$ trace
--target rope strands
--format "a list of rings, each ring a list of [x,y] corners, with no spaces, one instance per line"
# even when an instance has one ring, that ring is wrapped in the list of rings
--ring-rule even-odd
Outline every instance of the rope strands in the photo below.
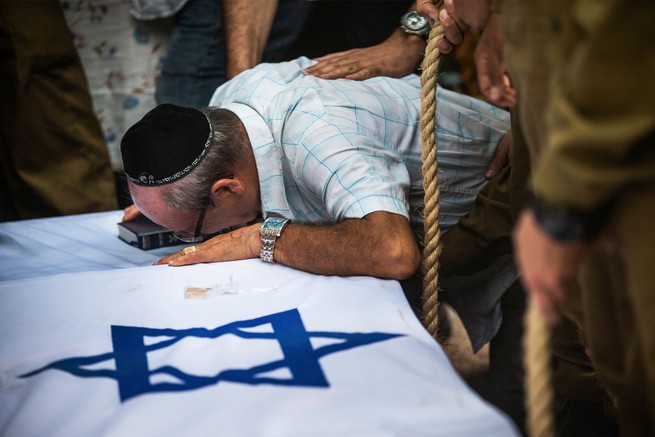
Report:
[[[439,191],[437,174],[436,143],[435,129],[436,125],[436,104],[437,76],[440,52],[437,47],[437,43],[443,36],[443,27],[436,22],[430,33],[422,65],[421,82],[421,103],[420,130],[422,146],[422,166],[424,193],[424,243],[422,267],[423,273],[423,323],[430,334],[436,339],[438,334],[438,276],[439,256],[441,252],[441,233],[439,229]]]
[[[436,22],[430,33],[422,66],[420,130],[422,146],[422,166],[424,193],[424,243],[422,267],[423,273],[423,323],[429,333],[438,341],[438,276],[439,258],[441,251],[441,233],[439,229],[439,197],[437,152],[436,137],[437,77],[440,53],[436,44],[444,36],[443,27]],[[525,318],[525,331],[523,339],[524,353],[527,424],[528,434],[532,437],[554,437],[553,403],[554,397],[551,385],[550,352],[550,331],[532,298],[529,303]]]
[[[525,425],[530,437],[551,437],[555,435],[553,413],[554,394],[551,385],[550,350],[550,330],[532,297],[528,296],[528,306],[525,317],[525,330],[523,340],[526,396],[525,400],[527,416]]]

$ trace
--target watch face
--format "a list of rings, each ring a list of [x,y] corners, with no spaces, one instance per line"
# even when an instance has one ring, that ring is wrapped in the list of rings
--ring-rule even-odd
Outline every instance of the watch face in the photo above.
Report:
[[[263,223],[260,229],[260,234],[265,237],[270,237],[279,236],[279,234],[285,225],[289,221],[286,219],[274,217],[268,217]]]
[[[402,24],[405,29],[415,32],[416,31],[422,31],[428,28],[428,19],[414,11],[413,12],[409,12],[404,15],[401,21]]]
[[[276,228],[285,223],[286,221],[285,219],[270,217],[272,218],[267,219],[264,225],[268,228]]]
[[[407,14],[405,18],[404,23],[407,28],[411,30],[420,30],[424,28],[428,25],[427,19],[415,12]]]

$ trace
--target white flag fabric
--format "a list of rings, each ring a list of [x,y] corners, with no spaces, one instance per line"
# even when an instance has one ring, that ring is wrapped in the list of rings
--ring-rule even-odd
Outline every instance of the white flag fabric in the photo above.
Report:
[[[122,212],[118,211],[76,215],[0,223],[0,281],[75,272],[107,270],[151,265],[160,258],[179,250],[184,246],[169,247],[146,251],[127,245],[118,238],[117,222],[121,221]]]
[[[511,436],[517,433],[506,417],[476,395],[454,371],[440,347],[424,330],[409,307],[397,282],[366,277],[324,277],[254,260],[183,267],[149,266],[89,269],[100,261],[94,258],[85,272],[79,265],[66,274],[32,276],[23,272],[23,278],[0,281],[0,433],[4,436],[169,436]],[[0,224],[0,260],[23,243],[15,224]],[[105,230],[107,242],[114,242],[116,230]],[[84,222],[102,215],[78,216]],[[128,255],[135,249],[123,243]],[[54,236],[66,235],[60,228]]]

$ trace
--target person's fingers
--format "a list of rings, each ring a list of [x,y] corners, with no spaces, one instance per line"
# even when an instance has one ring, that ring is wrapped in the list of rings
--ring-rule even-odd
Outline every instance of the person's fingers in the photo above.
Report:
[[[178,257],[183,256],[183,251],[186,249],[183,249],[175,253],[162,258],[155,262],[153,265],[168,265],[170,261],[171,261]]]
[[[359,80],[359,81],[371,78],[379,75],[379,73],[374,71],[373,69],[365,67],[353,73],[343,76],[347,79],[354,80]]]
[[[326,72],[333,70],[335,66],[339,65],[342,55],[338,55],[334,54],[336,56],[325,57],[322,59],[316,59],[319,61],[317,63],[305,69],[305,73],[317,76]]]
[[[317,77],[324,79],[330,79],[347,78],[349,75],[357,73],[358,67],[351,65],[347,65],[349,66],[344,66],[336,68],[329,72],[322,73]]]
[[[318,63],[311,69],[306,69],[307,73],[314,76],[325,79],[333,79],[346,77],[347,75],[355,73],[361,69],[359,58],[355,58],[348,56],[350,57],[340,57]]]
[[[153,265],[168,265],[169,262],[175,258],[179,256],[181,256],[182,255],[177,253],[162,258],[155,262]]]
[[[351,51],[349,50],[345,51],[344,51],[327,54],[319,57],[313,58],[315,61],[319,62],[326,61],[341,57]],[[309,67],[310,69],[313,67]]]
[[[185,247],[177,252],[162,258],[154,263],[153,265],[180,265],[193,264],[194,257],[189,256],[198,252],[199,245],[191,245]]]
[[[195,251],[195,252],[184,254],[173,259],[168,262],[168,265],[176,267],[178,266],[182,266],[200,263],[205,261],[206,256],[205,256],[204,252],[200,251]]]
[[[456,45],[461,43],[463,38],[463,32],[460,28],[456,22],[448,13],[446,9],[442,9],[439,13],[439,20],[443,27],[445,39],[449,41],[451,44]]]
[[[558,312],[557,305],[563,302],[566,296],[565,285],[564,281],[559,276],[555,276],[547,272],[544,276],[543,271],[548,269],[542,269],[542,271],[534,271],[530,272],[524,271],[524,279],[526,287],[533,296],[538,296],[541,301],[546,313]]]
[[[417,0],[417,12],[422,15],[427,16],[432,24],[438,20],[439,11],[443,6],[443,1],[441,0],[434,2],[431,0]]]
[[[485,179],[489,180],[497,176],[504,167],[504,165],[500,159],[494,155],[494,156],[490,162],[485,173]]]
[[[504,88],[503,97],[506,107],[510,108],[516,105],[517,99],[516,91],[511,82],[508,74],[504,74],[503,79]]]
[[[488,62],[482,62],[477,64],[478,66],[478,78],[480,89],[485,96],[493,103],[499,106],[504,106],[505,90],[505,85],[502,71],[498,71],[496,63]]]
[[[554,302],[549,299],[544,295],[540,293],[533,293],[532,295],[542,315],[546,321],[548,325],[553,326],[557,325],[560,321],[561,317],[560,313],[556,306]]]
[[[493,104],[504,107],[508,106],[511,100],[510,92],[511,88],[507,87],[504,56],[502,48],[502,30],[498,16],[493,16],[490,20],[485,30],[482,34],[475,49],[474,58],[478,75],[478,81],[481,91]]]
[[[333,64],[337,63],[342,60],[351,58],[363,49],[349,49],[349,50],[327,54],[319,57],[313,58],[317,63],[305,69],[306,71],[318,68],[323,64]]]
[[[497,145],[496,150],[490,161],[485,173],[485,179],[491,179],[501,172],[500,171],[508,165],[509,161],[509,156],[511,147],[511,135],[509,141],[507,140],[508,136],[507,133]]]
[[[155,265],[183,266],[205,262],[209,253],[209,250],[205,250],[201,245],[192,245],[186,247],[175,253],[156,262]]]
[[[551,326],[558,324],[561,316],[557,304],[558,300],[553,298],[551,289],[540,283],[536,277],[532,277],[524,274],[521,278],[525,288],[534,300],[540,312],[546,321]]]
[[[501,81],[499,84],[497,77],[495,76],[482,73],[479,77],[479,83],[481,92],[485,95],[490,102],[500,107],[508,108],[514,106],[516,99],[513,89],[505,87]]]
[[[454,47],[446,38],[439,40],[436,45],[440,53],[444,54],[448,54],[451,53],[454,48]]]
[[[336,63],[333,61],[323,61],[313,66],[306,69],[305,71],[307,74],[319,77],[323,75],[328,74],[334,71]]]
[[[123,214],[124,214],[122,219],[124,222],[131,221],[143,215],[141,213],[135,205],[130,205],[123,210]]]

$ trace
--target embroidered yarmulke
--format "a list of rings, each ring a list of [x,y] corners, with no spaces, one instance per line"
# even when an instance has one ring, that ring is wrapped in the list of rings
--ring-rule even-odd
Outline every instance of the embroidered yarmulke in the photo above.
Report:
[[[162,104],[150,111],[139,121],[127,130],[121,141],[121,151],[124,170],[130,181],[138,185],[153,186],[166,184],[182,178],[202,160],[210,143],[213,133],[211,125],[204,113],[196,109],[169,104]]]

